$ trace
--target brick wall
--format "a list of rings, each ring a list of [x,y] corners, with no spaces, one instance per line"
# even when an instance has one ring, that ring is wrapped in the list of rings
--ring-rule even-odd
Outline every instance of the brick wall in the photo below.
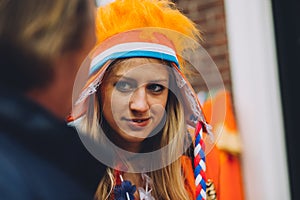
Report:
[[[226,89],[231,90],[230,68],[229,63],[228,49],[226,32],[225,13],[224,4],[223,0],[176,0],[174,1],[180,10],[188,17],[195,22],[202,33],[203,37],[202,45],[206,50],[209,54],[217,66],[222,76]],[[196,83],[195,88],[205,88],[204,84],[201,80]]]

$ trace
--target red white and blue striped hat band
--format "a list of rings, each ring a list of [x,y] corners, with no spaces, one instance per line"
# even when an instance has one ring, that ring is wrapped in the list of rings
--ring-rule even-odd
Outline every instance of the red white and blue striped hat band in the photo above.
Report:
[[[147,42],[128,42],[126,43],[118,44],[104,51],[98,55],[93,59],[91,63],[90,74],[91,75],[99,70],[104,64],[110,60],[120,59],[123,58],[140,57],[144,57],[155,58],[163,60],[174,63],[179,67],[179,64],[174,50],[171,48],[167,46],[159,44]]]

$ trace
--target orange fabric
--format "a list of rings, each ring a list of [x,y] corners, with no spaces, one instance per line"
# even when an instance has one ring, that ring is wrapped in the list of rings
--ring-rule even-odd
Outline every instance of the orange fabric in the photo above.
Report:
[[[189,195],[191,200],[194,199],[196,199],[196,189],[195,184],[194,173],[192,165],[192,159],[187,156],[182,156],[181,158],[181,162],[184,178],[185,176],[185,188],[187,191]]]
[[[230,92],[226,91],[222,91],[217,93],[214,97],[207,100],[203,105],[203,111],[208,121],[213,127],[213,131],[216,131],[214,127],[223,126],[223,128],[217,131],[222,131],[221,135],[220,140],[224,139],[223,137],[230,137],[230,139],[223,140],[222,145],[218,145],[214,147],[212,151],[207,155],[206,160],[207,169],[206,174],[208,179],[212,179],[215,185],[218,200],[243,200],[244,196],[241,167],[240,168],[239,148],[230,148],[232,144],[226,144],[232,141],[231,138],[239,135],[238,134],[237,127],[233,111]],[[236,139],[234,145],[240,140]],[[224,148],[224,147],[228,146],[229,148]],[[229,150],[234,150],[234,152]]]
[[[232,155],[228,154],[227,152],[221,151],[220,152],[219,156],[220,158],[220,176],[219,183],[220,187],[218,191],[219,193],[219,197],[221,197],[217,199],[226,200],[240,200],[244,199],[243,195],[243,187],[241,174],[240,162],[239,157]]]
[[[220,166],[221,166],[219,157],[220,153],[219,149],[215,147],[207,154],[206,159],[206,174],[207,180],[210,180],[214,183],[218,199],[219,200],[219,196],[220,182],[219,178],[220,172]]]

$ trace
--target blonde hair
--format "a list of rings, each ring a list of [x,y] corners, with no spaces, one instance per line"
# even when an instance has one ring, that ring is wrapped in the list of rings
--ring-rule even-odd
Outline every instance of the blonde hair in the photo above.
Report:
[[[36,84],[35,82],[23,89],[28,89],[36,85],[43,84],[51,77],[51,73],[52,61],[59,56],[69,52],[78,50],[82,46],[86,36],[87,28],[94,26],[94,11],[91,6],[90,0],[36,0],[28,0],[24,1],[14,0],[0,0],[0,40],[1,52],[7,55],[1,55],[1,65],[19,67],[13,71],[24,71],[24,74],[18,78],[20,83],[17,87],[22,88],[34,80],[31,79],[38,79]],[[28,75],[35,76],[32,74],[39,74],[34,77],[25,77]],[[11,13],[17,13],[14,15]]]

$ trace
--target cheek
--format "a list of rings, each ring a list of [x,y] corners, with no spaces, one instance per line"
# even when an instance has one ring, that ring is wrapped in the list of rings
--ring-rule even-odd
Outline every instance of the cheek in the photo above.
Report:
[[[159,105],[165,109],[166,107],[167,102],[168,98],[168,91],[165,92],[161,95],[155,98],[153,98],[153,102],[157,105]]]
[[[128,112],[128,98],[117,95],[117,93],[111,92],[107,92],[103,99],[103,108],[104,116],[107,118],[114,118],[115,120],[119,119],[119,115],[120,116],[123,114]]]
[[[153,99],[152,103],[151,104],[151,108],[152,112],[156,112],[154,113],[161,117],[166,111],[166,107],[168,94],[164,94],[166,95],[163,95],[158,98],[157,97]]]
[[[115,89],[111,89],[109,93],[109,95],[107,95],[106,100],[107,103],[110,104],[113,111],[112,112],[124,111],[124,109],[129,108],[129,105],[131,94],[124,94]]]

